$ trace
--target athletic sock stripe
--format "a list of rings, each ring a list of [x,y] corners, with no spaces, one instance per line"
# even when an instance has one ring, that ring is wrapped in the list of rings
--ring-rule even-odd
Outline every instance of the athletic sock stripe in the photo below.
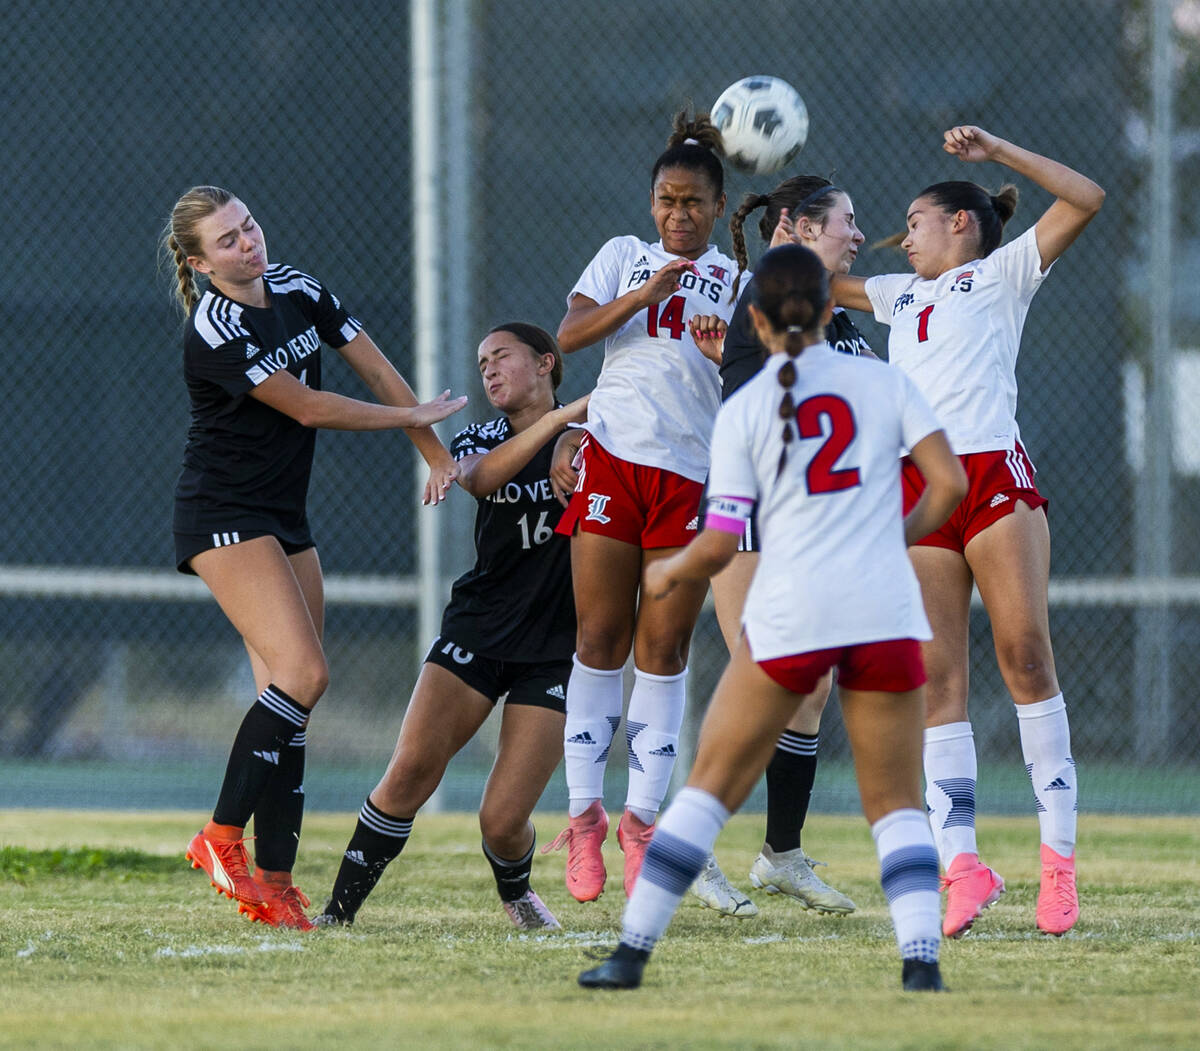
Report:
[[[881,860],[881,884],[888,902],[892,903],[895,899],[909,893],[924,891],[939,892],[939,872],[937,852],[932,845],[911,845],[891,852]]]
[[[784,730],[777,743],[777,749],[792,755],[805,756],[815,756],[818,750],[819,736],[813,736],[797,734],[793,732]]]
[[[658,828],[647,849],[639,879],[643,877],[650,883],[661,887],[674,894],[682,896],[702,870],[707,860],[707,853],[686,840]]]
[[[271,711],[297,727],[302,728],[306,725],[310,712],[292,699],[275,685],[268,685],[257,700]]]
[[[358,816],[360,821],[366,826],[379,834],[393,838],[406,838],[411,834],[413,819],[403,820],[389,817],[368,802],[361,808]]]
[[[293,737],[288,743],[289,747],[300,748],[306,747],[306,730],[302,730]]]

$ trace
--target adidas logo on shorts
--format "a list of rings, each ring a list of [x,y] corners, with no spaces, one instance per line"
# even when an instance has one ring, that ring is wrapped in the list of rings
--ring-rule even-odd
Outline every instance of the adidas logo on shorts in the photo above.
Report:
[[[697,531],[699,524],[698,515],[689,521],[685,528],[688,531]]]
[[[989,507],[994,508],[1006,502],[1008,502],[1010,498],[1005,494],[1001,493],[996,495],[990,500]]]
[[[676,751],[673,745],[669,743],[660,748],[651,750],[649,754],[655,756],[659,756],[673,759],[677,757]]]
[[[588,731],[584,731],[567,739],[565,743],[591,744],[595,744],[596,742]]]
[[[560,700],[565,700],[565,692],[563,686],[560,684],[556,684],[545,691],[547,696],[550,696]]]

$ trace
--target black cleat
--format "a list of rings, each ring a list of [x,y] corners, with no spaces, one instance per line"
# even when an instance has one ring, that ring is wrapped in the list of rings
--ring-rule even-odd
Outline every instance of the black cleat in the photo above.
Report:
[[[904,991],[946,991],[943,983],[938,964],[912,959],[905,959],[903,963],[902,976],[902,983]]]
[[[319,927],[326,927],[341,926],[348,927],[353,925],[354,920],[353,916],[346,916],[335,910],[332,899],[320,914],[313,918],[313,923]]]
[[[647,951],[637,950],[620,943],[611,956],[597,967],[583,972],[578,976],[578,984],[586,988],[619,989],[636,988],[640,986],[644,968],[649,955]]]

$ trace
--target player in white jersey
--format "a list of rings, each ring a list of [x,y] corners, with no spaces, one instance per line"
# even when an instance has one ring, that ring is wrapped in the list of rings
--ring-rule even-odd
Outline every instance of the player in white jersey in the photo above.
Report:
[[[790,895],[806,908],[829,914],[848,914],[857,907],[849,897],[824,882],[814,871],[815,861],[802,849],[801,836],[815,778],[820,719],[833,685],[830,672],[800,704],[783,732],[766,773],[767,807],[765,840],[748,878],[755,887]],[[787,179],[766,194],[748,194],[729,222],[740,281],[749,264],[743,228],[747,216],[762,207],[759,231],[763,241],[772,247],[795,242],[814,250],[830,274],[849,272],[865,238],[856,225],[853,202],[846,192],[819,175],[801,175]],[[736,556],[712,581],[715,611],[728,648],[731,654],[740,635],[742,607],[759,561],[760,544],[755,519],[752,515]],[[765,353],[749,317],[751,279],[731,321],[724,340],[721,363],[722,399],[727,400],[762,368]],[[705,905],[736,916],[746,911],[715,865],[706,868],[692,890]],[[866,339],[853,324],[847,311],[837,308],[825,332],[825,340],[839,353],[874,356]]]
[[[944,151],[966,162],[995,161],[1032,180],[1056,198],[1031,229],[1001,248],[1002,228],[1015,209],[1017,188],[1008,184],[994,196],[970,181],[930,185],[910,204],[902,246],[915,273],[834,280],[837,302],[874,313],[877,320],[890,325],[889,360],[913,378],[939,414],[971,480],[970,492],[946,525],[911,550],[935,637],[923,648],[930,679],[925,755],[926,798],[946,877],[945,935],[959,937],[1004,890],[1004,880],[979,860],[975,830],[976,757],[967,708],[969,608],[972,586],[977,586],[990,619],[999,668],[1016,706],[1023,754],[1035,794],[1040,828],[1041,882],[1036,915],[1038,929],[1060,936],[1074,925],[1079,913],[1075,876],[1077,785],[1067,714],[1051,648],[1048,612],[1050,541],[1044,498],[1038,493],[1017,426],[1015,366],[1026,312],[1046,273],[1102,206],[1105,191],[1080,173],[973,126],[958,126],[944,133]],[[915,499],[922,485],[919,469],[905,464],[906,501]]]
[[[244,640],[259,694],[238,729],[212,819],[190,842],[186,856],[251,919],[299,930],[314,928],[303,909],[309,902],[291,881],[303,810],[305,735],[309,714],[326,688],[328,672],[322,644],[324,580],[305,511],[316,429],[371,430],[405,428],[431,468],[425,502],[439,503],[458,470],[429,425],[460,409],[467,399],[442,396],[423,406],[360,325],[318,281],[289,267],[268,264],[265,237],[244,204],[226,189],[199,185],[177,200],[161,243],[176,268],[176,301],[189,316],[184,339],[184,369],[193,415],[175,500],[174,524],[177,568],[201,577]],[[321,343],[337,348],[380,403],[356,400],[321,390]],[[244,839],[250,815],[254,815],[257,869],[251,876]],[[207,276],[209,288],[201,292],[197,275]]]
[[[707,470],[711,429],[721,398],[711,333],[720,334],[733,310],[733,261],[708,241],[725,204],[718,132],[705,117],[689,121],[679,113],[671,139],[651,170],[651,212],[661,240],[652,244],[630,235],[605,243],[571,291],[557,338],[565,354],[604,340],[606,357],[589,405],[578,483],[557,529],[570,536],[578,631],[574,666],[567,693],[565,767],[570,799],[570,825],[550,848],[567,845],[566,886],[578,901],[594,900],[602,893],[606,876],[601,849],[609,825],[602,798],[605,763],[623,711],[622,669],[632,648],[636,675],[626,722],[630,787],[618,831],[629,892],[670,778],[684,709],[686,664],[691,635],[707,589],[707,581],[683,586],[665,602],[638,606],[642,567],[686,544],[696,531],[699,496]]]
[[[909,990],[940,990],[938,867],[932,834],[922,806],[920,781],[925,679],[918,642],[931,634],[905,546],[943,522],[966,491],[966,479],[932,411],[909,378],[882,363],[835,353],[822,337],[830,312],[827,274],[819,256],[795,244],[772,249],[762,258],[751,294],[755,329],[772,355],[762,371],[724,405],[716,422],[705,531],[682,552],[647,566],[645,591],[656,602],[684,583],[706,579],[732,560],[750,510],[758,507],[762,556],[742,613],[743,633],[706,713],[692,775],[658,823],[624,916],[620,945],[608,960],[578,978],[586,987],[629,988],[639,985],[644,964],[731,812],[743,803],[763,772],[798,701],[835,667],[865,815],[876,840],[882,879],[903,961],[902,985]],[[908,448],[930,483],[912,511],[903,517],[897,457]]]

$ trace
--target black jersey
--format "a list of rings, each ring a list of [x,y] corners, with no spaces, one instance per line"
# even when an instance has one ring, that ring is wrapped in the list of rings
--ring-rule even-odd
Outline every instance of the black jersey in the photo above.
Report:
[[[723,402],[761,369],[766,353],[755,333],[748,308],[752,300],[752,277],[737,305],[726,334],[720,370]],[[825,332],[825,339],[836,351],[856,355],[872,349],[844,310],[835,309],[833,317]]]
[[[338,348],[348,343],[362,327],[318,281],[292,268],[274,264],[263,274],[270,305],[260,308],[238,303],[211,286],[201,297],[189,317],[184,340],[184,374],[192,406],[182,471],[175,492],[174,532],[184,534],[206,534],[215,529],[271,529],[281,523],[289,527],[303,521],[316,432],[250,396],[252,389],[282,368],[313,389],[321,388],[320,343]]]
[[[550,440],[504,487],[478,500],[474,537],[477,554],[475,566],[455,582],[442,622],[441,635],[478,654],[497,659],[528,662],[570,659],[576,646],[576,622],[570,567],[569,538],[553,533],[563,510],[550,488],[549,473],[555,439]],[[508,418],[502,417],[464,428],[454,438],[450,448],[455,460],[492,450],[514,435]]]

